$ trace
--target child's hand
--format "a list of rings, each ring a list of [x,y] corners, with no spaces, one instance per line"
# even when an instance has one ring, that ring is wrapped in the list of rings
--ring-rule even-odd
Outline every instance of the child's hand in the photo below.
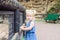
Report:
[[[26,26],[21,26],[20,29],[22,29],[26,28]]]
[[[24,26],[25,26],[25,24],[21,25]]]
[[[24,28],[22,27],[21,25],[20,29]]]
[[[21,26],[24,28],[26,28],[25,23]]]

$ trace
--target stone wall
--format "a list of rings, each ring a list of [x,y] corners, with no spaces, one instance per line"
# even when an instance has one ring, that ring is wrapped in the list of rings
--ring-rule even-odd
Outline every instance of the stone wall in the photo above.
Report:
[[[19,0],[22,4],[22,5],[26,7],[26,9],[33,9],[37,11],[36,16],[38,17],[35,17],[39,19],[39,15],[41,15],[44,14],[42,15],[47,14],[45,13],[52,7],[55,2],[54,0],[48,0],[50,1],[46,0],[27,0],[29,1],[25,0]],[[43,17],[44,16],[42,16],[42,17]],[[40,16],[40,18],[41,18],[41,17]]]

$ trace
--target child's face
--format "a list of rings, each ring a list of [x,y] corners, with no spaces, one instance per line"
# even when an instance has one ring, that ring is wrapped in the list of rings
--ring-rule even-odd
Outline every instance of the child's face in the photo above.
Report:
[[[33,19],[33,15],[31,14],[26,14],[26,19],[28,20],[32,20]]]

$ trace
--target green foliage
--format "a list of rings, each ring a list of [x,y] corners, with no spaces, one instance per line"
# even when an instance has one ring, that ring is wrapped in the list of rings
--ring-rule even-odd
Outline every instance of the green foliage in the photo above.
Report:
[[[53,13],[51,12],[58,13],[60,10],[60,0],[56,0],[56,4],[52,5],[54,6],[52,7],[51,8],[47,13]]]
[[[51,13],[55,12],[56,8],[52,7],[51,7],[49,11],[46,13]]]

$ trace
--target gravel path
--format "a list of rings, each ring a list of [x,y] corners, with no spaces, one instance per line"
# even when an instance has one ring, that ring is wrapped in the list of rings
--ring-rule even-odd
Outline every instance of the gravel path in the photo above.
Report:
[[[36,22],[36,30],[37,40],[60,40],[60,24],[52,24],[41,22]]]

